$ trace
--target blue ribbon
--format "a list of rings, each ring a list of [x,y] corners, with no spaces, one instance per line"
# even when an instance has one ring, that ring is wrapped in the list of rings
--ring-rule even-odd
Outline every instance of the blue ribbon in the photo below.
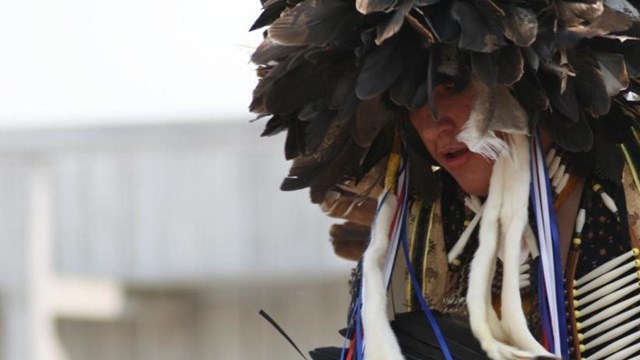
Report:
[[[552,199],[551,186],[547,171],[546,166],[541,166],[546,184],[546,195],[549,200],[547,206],[550,219],[549,219],[552,242],[552,260],[554,264],[554,276],[557,282],[554,284],[556,302],[558,311],[559,333],[561,349],[561,355],[567,359],[569,355],[567,333],[567,325],[565,302],[564,296],[562,264],[559,240],[559,233],[555,210]],[[534,205],[534,211],[541,211],[542,207],[541,201],[534,196],[533,191],[531,192]],[[539,130],[533,140],[537,148],[541,149]],[[536,156],[531,156],[531,164],[533,170],[536,166],[535,161]],[[532,177],[532,187],[535,186],[538,177]],[[538,283],[541,284],[539,291],[544,290],[544,279]],[[541,315],[549,312],[543,312],[544,301],[541,301]],[[555,352],[552,340],[550,343],[550,350]],[[539,237],[545,229],[538,229]]]
[[[363,352],[364,346],[363,339],[362,322],[362,318],[360,312],[361,307],[361,303],[359,300],[358,307],[358,315],[356,321],[356,342],[355,346],[356,352],[356,360],[364,360]],[[360,295],[360,301],[362,296]]]
[[[404,257],[407,267],[414,289],[416,296],[425,315],[436,337],[445,360],[453,360],[453,358],[447,344],[443,334],[423,295],[422,289],[418,281],[410,259],[408,247],[408,238],[406,228],[406,216],[407,198],[406,195],[402,205],[403,209],[403,214],[399,221],[401,222],[401,238]],[[406,176],[404,181],[408,181],[408,176]]]

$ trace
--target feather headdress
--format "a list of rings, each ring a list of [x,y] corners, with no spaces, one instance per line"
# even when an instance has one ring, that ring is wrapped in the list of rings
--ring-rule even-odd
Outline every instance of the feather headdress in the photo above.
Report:
[[[617,0],[554,1],[550,0],[425,0],[264,0],[262,13],[253,25],[252,30],[268,26],[264,40],[251,57],[258,66],[259,83],[254,91],[250,109],[261,117],[269,117],[263,135],[270,136],[286,130],[285,156],[294,163],[282,186],[283,191],[311,187],[313,203],[322,203],[337,186],[351,180],[358,182],[390,152],[395,124],[406,116],[406,112],[430,104],[434,113],[433,88],[444,81],[462,86],[475,77],[488,89],[487,102],[475,115],[477,121],[464,139],[472,149],[483,147],[483,139],[492,138],[495,131],[522,133],[538,124],[548,132],[559,146],[571,151],[592,152],[591,170],[617,179],[620,172],[611,165],[610,147],[625,138],[638,113],[637,77],[640,73],[640,16],[633,1]],[[432,199],[433,183],[425,178],[420,184],[411,184],[414,189]],[[519,115],[506,118],[499,113]]]
[[[282,183],[281,190],[311,189],[311,201],[322,205],[331,215],[345,218],[349,221],[333,230],[335,248],[350,257],[363,247],[375,208],[375,198],[381,192],[387,157],[392,150],[395,135],[399,128],[408,146],[410,190],[428,203],[436,198],[436,178],[428,169],[432,166],[427,153],[406,120],[408,112],[428,105],[437,119],[433,88],[444,82],[460,88],[477,81],[480,91],[470,118],[459,138],[473,151],[497,160],[492,179],[492,188],[506,179],[508,172],[523,166],[517,161],[530,158],[522,137],[540,126],[560,148],[586,154],[585,171],[619,183],[625,156],[618,145],[628,140],[640,114],[639,100],[640,50],[640,2],[627,0],[262,0],[263,11],[250,30],[267,27],[263,41],[251,58],[258,66],[259,82],[254,91],[250,109],[261,117],[269,117],[262,136],[270,136],[286,130],[285,157],[293,161],[289,174]],[[481,227],[485,239],[513,236],[521,239],[525,224],[508,210],[516,207],[511,200],[513,193],[527,200],[521,183],[511,194],[500,189],[491,192],[487,201],[497,202],[489,217],[485,212]],[[472,328],[487,352],[486,339],[494,341],[508,340],[517,347],[544,356],[543,350],[527,334],[508,339],[504,332],[522,328],[522,323],[497,324],[491,309],[479,308],[473,310],[490,328]],[[519,356],[518,348],[490,353],[495,358]],[[497,231],[487,218],[510,224]],[[514,293],[514,284],[503,284],[503,292]],[[506,139],[496,136],[496,132],[509,134]],[[512,297],[504,303],[515,306]]]

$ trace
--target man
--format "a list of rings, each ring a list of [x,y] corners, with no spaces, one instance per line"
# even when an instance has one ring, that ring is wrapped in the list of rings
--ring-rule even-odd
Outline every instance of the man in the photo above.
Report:
[[[550,357],[626,358],[639,355],[640,292],[637,281],[634,223],[629,224],[627,206],[637,201],[637,171],[640,152],[637,134],[637,81],[640,49],[638,9],[626,1],[525,1],[415,1],[272,0],[263,3],[264,11],[252,28],[269,25],[264,42],[253,55],[261,79],[250,108],[262,116],[271,115],[264,136],[287,130],[285,157],[295,160],[282,190],[310,187],[312,201],[321,204],[330,214],[349,220],[333,229],[335,249],[356,258],[362,243],[352,239],[368,238],[372,217],[376,213],[370,241],[354,282],[354,296],[347,333],[351,346],[336,353],[315,351],[313,357],[349,359],[453,358],[488,357],[495,359]],[[408,271],[406,310],[423,310],[430,328],[414,331],[424,317],[398,316],[390,329],[386,317],[386,291],[394,262],[396,274]],[[460,343],[463,328],[470,328],[482,351],[473,340]],[[406,255],[395,261],[393,255],[400,246]],[[460,328],[450,319],[464,319]],[[377,208],[371,204],[380,193]]]

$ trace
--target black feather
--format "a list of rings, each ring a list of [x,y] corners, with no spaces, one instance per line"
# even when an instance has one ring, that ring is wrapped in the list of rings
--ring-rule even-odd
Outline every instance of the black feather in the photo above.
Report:
[[[531,114],[538,114],[547,109],[549,105],[549,101],[537,77],[532,69],[528,69],[524,73],[522,78],[513,85],[514,94],[524,108]]]
[[[616,144],[620,144],[626,142],[631,135],[631,126],[635,120],[632,114],[627,114],[618,103],[614,101],[609,112],[596,121],[603,126],[599,126],[599,130],[604,137],[609,141]]]
[[[281,190],[287,191],[300,189],[321,183],[322,186],[328,189],[335,185],[337,181],[343,178],[346,165],[351,161],[356,161],[360,159],[359,150],[354,144],[349,133],[350,126],[347,119],[342,119],[337,117],[326,131],[324,138],[316,150],[310,155],[297,157],[290,168],[289,173],[281,185]],[[294,124],[300,124],[303,122],[298,121]]]
[[[375,12],[387,12],[394,8],[395,8],[396,4],[399,0],[362,0],[355,3],[359,11],[364,14],[367,14]]]
[[[497,83],[500,84],[509,86],[520,80],[524,71],[524,60],[519,47],[515,46],[506,46],[491,54],[495,59],[498,68]]]
[[[377,25],[376,30],[377,36],[375,40],[377,44],[381,44],[387,39],[394,35],[399,31],[405,20],[405,16],[409,13],[415,2],[415,0],[398,0],[397,8],[387,20],[382,22]]]
[[[538,32],[536,40],[532,46],[539,58],[545,61],[551,61],[556,53],[558,44],[557,41],[557,19],[553,7],[550,7],[538,15]]]
[[[293,184],[304,185],[298,188],[306,187],[310,187],[311,202],[318,203],[324,200],[327,192],[336,189],[336,184],[353,180],[361,176],[358,168],[358,164],[353,164],[359,160],[363,153],[363,149],[354,144],[352,140],[347,140],[344,145],[337,148],[337,152],[329,158],[327,158],[321,162],[316,161],[316,172],[311,174],[310,181],[305,185],[294,179],[289,184]]]
[[[458,22],[461,28],[461,33],[458,45],[460,48],[477,52],[490,53],[505,45],[503,34],[499,24],[495,23],[494,19],[483,16],[478,9],[472,3],[458,1],[453,4],[452,10],[453,16]]]
[[[434,33],[438,35],[442,42],[450,43],[456,41],[460,37],[461,29],[459,24],[452,15],[451,8],[454,1],[442,1],[429,7],[427,12],[425,14],[428,18],[434,30]]]
[[[601,179],[607,180],[619,185],[624,165],[624,156],[619,146],[604,134],[608,125],[601,121],[596,121],[594,128],[595,135],[594,145],[588,157],[592,160],[592,171]]]
[[[589,112],[592,116],[597,117],[605,114],[609,111],[611,104],[611,100],[608,94],[601,72],[598,68],[598,62],[587,47],[568,51],[568,59],[572,67],[576,72],[574,79],[574,86],[577,99],[582,107]]]
[[[357,96],[361,99],[370,99],[379,95],[388,89],[398,77],[402,71],[402,57],[398,56],[399,44],[398,36],[394,36],[386,41],[370,53],[366,58],[358,77],[358,81],[356,89]]]
[[[265,128],[261,134],[261,136],[271,136],[279,133],[283,131],[288,127],[288,123],[285,117],[279,115],[275,115],[270,118],[265,126]]]
[[[305,129],[304,143],[305,147],[305,154],[309,154],[316,151],[323,140],[330,126],[334,121],[336,112],[325,108],[314,111],[309,115],[308,124]]]
[[[436,32],[434,27],[430,20],[423,11],[414,6],[406,16],[406,20],[408,24],[416,30],[416,31],[427,44],[432,44],[441,41],[440,35]]]
[[[538,71],[540,64],[540,59],[537,53],[533,48],[529,47],[527,48],[523,48],[522,51],[524,61],[527,66],[536,72]]]
[[[365,156],[362,161],[361,170],[361,174],[366,174],[381,160],[389,155],[392,149],[395,140],[394,131],[395,124],[390,122],[380,131],[368,149]]]
[[[504,7],[506,15],[502,20],[502,24],[505,37],[512,41],[516,45],[520,47],[528,47],[536,40],[538,29],[538,23],[536,13],[530,9],[516,6],[511,4]]]
[[[563,114],[565,118],[576,124],[580,118],[580,109],[575,92],[572,79],[568,79],[566,87],[562,93],[562,79],[555,74],[548,71],[538,71],[538,77],[546,92],[547,96],[554,111]]]
[[[301,65],[295,67],[273,81],[265,99],[266,108],[273,113],[281,113],[301,108],[311,102],[318,101],[326,96],[326,90],[322,68],[308,61],[304,61]],[[297,89],[294,93],[290,89]],[[310,87],[309,84],[315,84]]]
[[[342,353],[342,349],[337,347],[326,347],[322,348],[318,348],[313,350],[309,352],[309,354],[312,360],[339,360]]]
[[[474,75],[485,83],[488,87],[495,87],[497,84],[497,79],[499,70],[494,58],[491,54],[475,52],[470,54],[471,61],[471,65]]]
[[[629,79],[623,55],[619,54],[603,53],[594,53],[603,74],[603,79],[609,95],[613,96],[617,95],[619,91],[626,89],[629,85]]]
[[[290,191],[302,189],[311,186],[316,183],[319,177],[325,172],[329,165],[329,161],[318,161],[314,156],[309,156],[307,157],[299,157],[294,160],[288,175],[283,181],[280,187],[281,191]]]
[[[329,109],[338,110],[338,117],[345,119],[352,117],[357,109],[360,101],[357,96],[355,91],[357,84],[357,77],[358,75],[354,66],[345,67],[346,71],[337,73],[337,77],[332,79],[328,79],[329,85],[333,91],[329,92],[330,96],[327,100],[327,105]]]
[[[565,116],[560,113],[553,114],[545,112],[539,115],[539,124],[551,137],[554,142],[564,149],[571,152],[585,152],[592,149],[594,141],[594,135],[586,118],[582,117],[576,122],[569,121]]]
[[[258,72],[262,72],[263,74],[256,87],[253,91],[253,98],[249,108],[251,112],[262,113],[274,113],[291,112],[293,109],[281,109],[282,111],[276,111],[273,109],[267,107],[267,100],[274,85],[279,79],[286,75],[288,71],[299,66],[304,60],[303,51],[299,51],[299,52],[283,61],[273,66],[263,66],[258,68]]]
[[[421,310],[397,315],[391,324],[403,352],[408,359],[444,359],[437,338]],[[445,337],[445,340],[454,359],[459,360],[466,360],[470,359],[481,360],[489,359],[481,348],[479,343],[473,335],[467,323],[455,319],[454,317],[441,315],[434,311],[433,314],[441,330]]]
[[[419,87],[427,81],[428,56],[426,51],[416,51],[413,56],[405,56],[403,60],[404,64],[402,73],[395,82],[390,89],[389,95],[391,100],[397,105],[406,107],[413,110],[420,108],[424,103],[417,99],[418,91]],[[426,101],[426,93],[423,101]]]
[[[297,158],[305,153],[304,138],[304,130],[307,124],[299,121],[293,121],[289,126],[285,143],[285,159],[290,160]]]
[[[491,53],[471,53],[471,64],[474,74],[488,86],[493,87],[498,84],[506,85],[510,86],[519,80],[522,76],[524,72],[524,61],[522,53],[518,47],[514,46],[506,46]]]
[[[254,22],[249,31],[252,31],[268,25],[275,21],[286,8],[287,4],[287,0],[277,0],[273,1],[269,1],[268,4],[264,5],[264,9],[256,21]]]
[[[622,42],[618,39],[606,38],[602,37],[598,37],[585,41],[589,47],[599,52],[616,53],[623,55],[627,70],[630,77],[638,77],[640,74],[640,40],[628,39]]]

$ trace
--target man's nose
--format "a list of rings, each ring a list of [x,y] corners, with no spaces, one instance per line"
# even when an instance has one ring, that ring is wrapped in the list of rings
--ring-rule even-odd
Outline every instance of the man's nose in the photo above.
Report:
[[[455,134],[455,123],[454,119],[450,116],[441,112],[438,119],[434,119],[434,124],[433,124],[436,136],[438,137],[443,136],[450,136]]]

